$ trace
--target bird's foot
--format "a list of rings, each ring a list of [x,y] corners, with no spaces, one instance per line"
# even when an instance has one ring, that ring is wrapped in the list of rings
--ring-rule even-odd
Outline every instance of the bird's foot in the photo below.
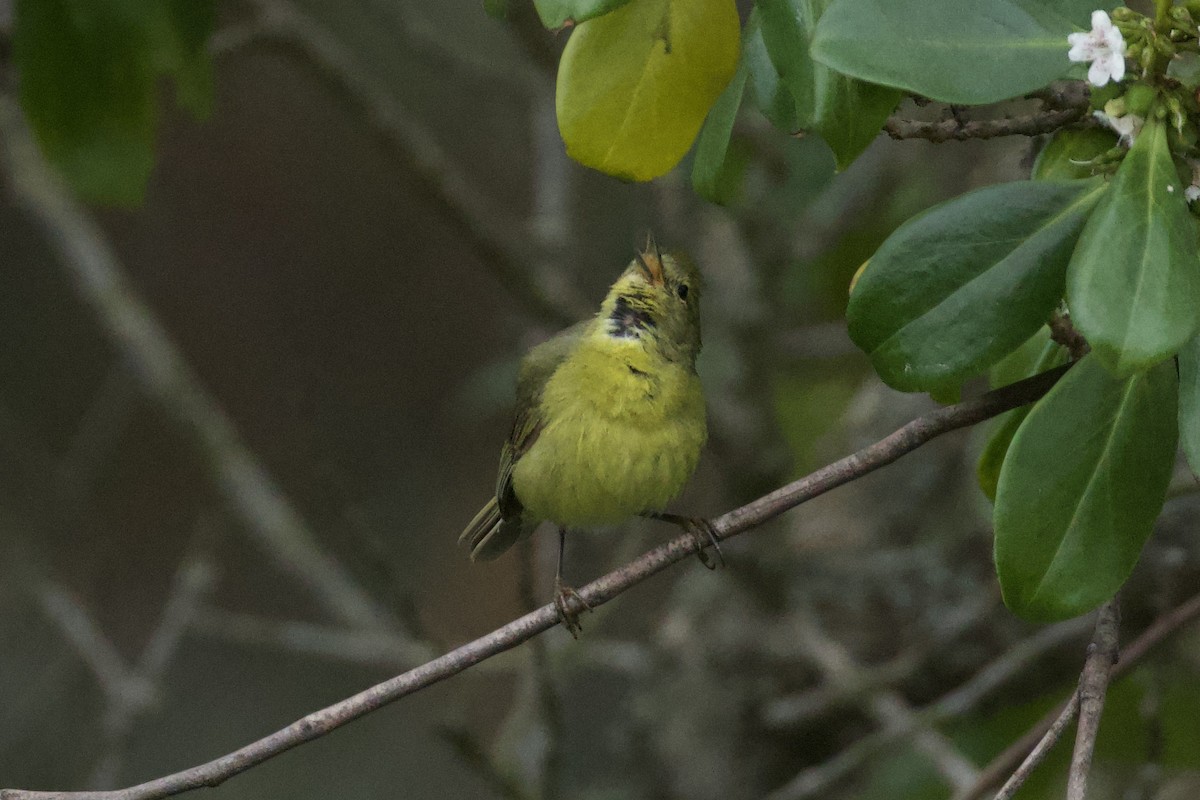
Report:
[[[714,528],[707,519],[701,518],[684,517],[680,524],[683,529],[690,534],[696,542],[697,556],[703,565],[710,570],[714,570],[719,566],[725,566],[726,562]],[[710,544],[716,555],[715,561],[707,550]]]
[[[719,566],[725,566],[726,562],[714,527],[707,519],[696,517],[690,517],[662,512],[644,514],[646,516],[676,525],[692,536],[696,544],[696,555],[703,565],[710,570],[714,570]],[[715,561],[707,550],[711,546],[717,555]]]
[[[554,604],[560,619],[571,634],[576,640],[582,629],[578,616],[584,611],[592,612],[592,608],[575,589],[556,576]]]

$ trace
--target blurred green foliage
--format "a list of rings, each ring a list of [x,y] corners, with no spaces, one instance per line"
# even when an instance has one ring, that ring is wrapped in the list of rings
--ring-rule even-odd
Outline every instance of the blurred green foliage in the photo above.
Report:
[[[16,0],[14,56],[21,75],[21,101],[43,150],[81,196],[90,201],[128,206],[140,203],[153,165],[159,111],[157,98],[159,77],[168,76],[175,80],[177,103],[198,117],[208,114],[212,101],[211,67],[204,45],[215,24],[215,0]]]

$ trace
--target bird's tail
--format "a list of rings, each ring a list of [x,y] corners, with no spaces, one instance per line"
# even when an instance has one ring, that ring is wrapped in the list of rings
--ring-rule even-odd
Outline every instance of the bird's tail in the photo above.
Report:
[[[472,560],[492,560],[508,550],[520,539],[532,531],[532,526],[524,524],[520,518],[503,518],[500,512],[497,499],[493,497],[468,524],[458,540],[460,546],[465,545],[470,547]]]

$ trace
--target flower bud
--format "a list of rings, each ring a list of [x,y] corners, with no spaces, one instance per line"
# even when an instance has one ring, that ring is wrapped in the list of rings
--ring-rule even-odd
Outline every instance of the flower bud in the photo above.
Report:
[[[1154,49],[1168,60],[1174,57],[1177,51],[1173,43],[1166,37],[1157,36],[1152,39]]]
[[[1144,48],[1140,54],[1139,63],[1143,70],[1149,72],[1152,68],[1157,55],[1153,46],[1148,46]]]

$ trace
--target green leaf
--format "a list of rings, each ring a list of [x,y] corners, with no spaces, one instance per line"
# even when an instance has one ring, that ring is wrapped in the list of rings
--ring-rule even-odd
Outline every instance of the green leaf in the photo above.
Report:
[[[89,201],[131,205],[139,203],[153,165],[157,118],[157,78],[164,73],[177,76],[180,101],[192,111],[203,112],[211,102],[211,74],[204,44],[216,19],[212,0],[17,0],[15,21],[14,56],[21,74],[21,102],[44,154],[59,168],[76,191]]]
[[[1097,9],[1113,8],[1105,3],[1094,0],[1042,0],[1042,4],[1054,11],[1073,24],[1084,29],[1090,29],[1090,23],[1091,13]]]
[[[22,104],[44,153],[86,199],[129,204],[139,202],[152,166],[156,126],[155,99],[155,65],[147,34],[134,3],[96,0],[18,0],[16,7],[14,56],[21,74],[20,89]]]
[[[1046,360],[1052,356],[1057,359],[1059,354],[1064,353],[1063,348],[1052,340],[1048,326],[1043,326],[1036,333],[998,362],[989,371],[988,378],[989,386],[994,389],[1019,381],[1064,362],[1060,360],[1056,360],[1052,363]]]
[[[573,24],[577,24],[608,13],[630,2],[630,0],[534,0],[534,5],[544,26],[551,30],[558,30]]]
[[[1184,52],[1172,59],[1168,65],[1167,76],[1178,81],[1185,87],[1194,90],[1200,86],[1200,54]]]
[[[640,0],[578,25],[562,56],[557,77],[556,106],[559,128],[569,155],[582,164],[624,179],[644,181],[660,176],[676,165],[692,144],[709,109],[735,73],[739,48],[739,22],[734,0]]]
[[[1057,12],[1034,0],[838,0],[820,20],[812,45],[812,57],[838,71],[871,82],[903,89],[940,101],[967,104],[990,103],[1025,94],[1063,76],[1070,67],[1066,37],[1076,27]]]
[[[976,477],[981,489],[990,502],[995,503],[1000,474],[1013,438],[1030,411],[1031,407],[1022,407],[1005,413],[999,417],[980,454],[976,469]]]
[[[1067,295],[1073,323],[1108,367],[1121,376],[1149,366],[1173,354],[1200,329],[1200,261],[1197,257],[1197,235],[1169,149],[1167,125],[1149,119],[1086,225],[1070,263],[1067,278]]]
[[[995,559],[1005,602],[1017,615],[1040,620],[1062,619],[1084,613],[1112,596],[1132,571],[1164,500],[1176,449],[1176,378],[1173,364],[1167,363],[1125,379],[1116,379],[1090,354],[1073,367],[1028,415],[1014,437],[1000,474],[995,510]]]
[[[839,170],[847,167],[874,139],[902,96],[897,90],[853,79],[813,60],[809,51],[814,29],[832,0],[759,0],[757,7],[761,12],[763,37],[769,54],[779,74],[793,96],[799,127],[817,131],[833,150]]]
[[[1200,473],[1200,336],[1185,344],[1178,354],[1178,369],[1180,386],[1179,397],[1179,424],[1181,445],[1193,473]]]
[[[693,163],[692,176],[693,187],[697,193],[714,203],[724,204],[730,201],[737,188],[736,181],[730,179],[729,171],[726,167],[730,149],[730,141],[747,80],[747,68],[743,62],[730,83],[718,98],[709,113],[698,139]]]
[[[154,13],[146,15],[153,36],[158,72],[174,75],[177,103],[197,118],[207,117],[211,112],[213,97],[212,63],[206,51],[207,41],[216,26],[217,17],[215,0],[167,0],[151,4]]]
[[[1065,363],[1069,359],[1066,350],[1050,339],[1048,328],[1043,328],[1012,353],[992,368],[990,376],[990,384],[994,389],[1040,373]],[[1033,406],[1025,406],[1005,413],[996,419],[988,439],[980,455],[976,470],[979,485],[990,501],[994,502],[1001,469],[1012,439],[1022,422],[1031,410]]]
[[[904,391],[925,391],[971,377],[1005,356],[1038,330],[1061,299],[1067,262],[1090,210],[1105,188],[1100,180],[1062,182],[1024,181],[983,188],[938,206],[902,225],[880,248],[861,275],[851,295],[847,312],[850,337],[869,355],[876,370],[888,385]]]
[[[1080,130],[1063,129],[1056,132],[1038,155],[1032,171],[1033,177],[1038,180],[1061,180],[1082,179],[1092,176],[1093,172],[1088,162],[1117,146],[1118,138],[1114,132],[1100,128],[1089,128]]]
[[[742,46],[742,62],[747,66],[749,74],[748,84],[751,101],[777,129],[789,134],[797,132],[800,128],[796,113],[795,101],[787,87],[782,83],[779,74],[770,58],[762,34],[760,13],[757,5],[751,12],[745,27]]]

